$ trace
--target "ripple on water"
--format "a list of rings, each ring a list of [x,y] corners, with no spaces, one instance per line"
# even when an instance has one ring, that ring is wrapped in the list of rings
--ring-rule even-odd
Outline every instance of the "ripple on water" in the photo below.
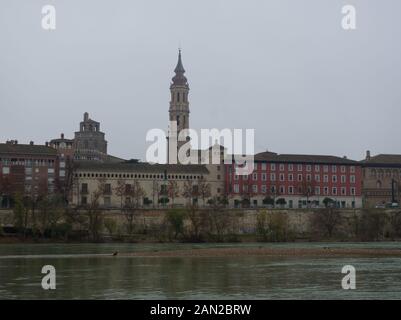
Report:
[[[58,244],[56,249],[42,245],[38,247],[22,248],[17,245],[5,248],[0,244],[0,298],[8,299],[12,298],[75,299],[220,299],[401,299],[401,258],[395,257],[291,257],[207,257],[200,259],[185,257],[163,258],[129,258],[116,259],[105,257],[113,250],[124,252],[136,250],[171,250],[179,248],[197,248],[237,246],[237,244],[204,245],[166,245],[158,244],[141,247],[137,245],[117,244],[102,246],[75,244],[71,246]],[[42,291],[40,284],[42,278],[41,267],[45,264],[55,265],[57,272],[57,290],[51,293]],[[357,290],[341,290],[341,267],[346,264],[355,265],[357,272]],[[378,243],[374,244],[348,244],[349,247],[371,247],[396,248],[394,243]],[[280,247],[290,247],[294,244],[276,244]],[[347,244],[330,244],[347,248]],[[243,246],[260,246],[260,244],[244,244]],[[261,244],[265,246],[274,246],[275,244]],[[309,244],[296,244],[305,247]],[[323,244],[311,244],[315,246]]]

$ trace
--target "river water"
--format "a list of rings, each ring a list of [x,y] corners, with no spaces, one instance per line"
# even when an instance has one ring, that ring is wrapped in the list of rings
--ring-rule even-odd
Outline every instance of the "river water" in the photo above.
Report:
[[[273,257],[269,256],[217,257],[109,257],[114,251],[125,252],[195,248],[205,248],[235,246],[250,247],[254,246],[279,247],[320,247],[324,246],[354,248],[399,248],[401,244],[394,242],[382,243],[340,243],[240,244],[204,244],[198,245],[180,244],[0,244],[0,299],[401,299],[401,257]],[[42,277],[41,270],[44,265],[53,265],[56,270],[56,290],[44,290],[41,286]],[[341,272],[343,265],[353,265],[356,270],[356,290],[344,290],[341,286],[341,279],[345,276]]]

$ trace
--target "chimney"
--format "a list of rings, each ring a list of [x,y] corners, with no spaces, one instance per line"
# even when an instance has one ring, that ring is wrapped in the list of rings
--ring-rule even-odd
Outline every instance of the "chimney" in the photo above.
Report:
[[[34,142],[32,141],[31,140],[29,144],[32,146],[34,145]]]
[[[61,133],[61,139],[64,139],[64,133]]]
[[[344,154],[343,159],[347,159],[347,156],[345,155]]]
[[[369,150],[367,150],[366,153],[366,160],[370,160],[371,159],[371,155]]]
[[[46,141],[45,144],[46,148],[47,147],[49,146],[49,142]]]
[[[89,120],[89,116],[88,112],[85,112],[84,115],[84,121],[88,121]]]

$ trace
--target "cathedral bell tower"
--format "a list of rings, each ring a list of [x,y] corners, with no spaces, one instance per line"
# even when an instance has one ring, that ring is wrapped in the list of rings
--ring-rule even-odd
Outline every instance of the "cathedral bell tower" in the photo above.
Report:
[[[171,130],[174,128],[169,127],[168,150],[168,163],[175,163],[170,154],[172,150],[170,150],[170,144],[173,149],[173,142],[169,140],[175,139],[178,155],[178,150],[186,141],[177,141],[178,134],[184,129],[189,129],[189,103],[188,99],[189,87],[186,76],[184,76],[185,70],[182,63],[181,50],[179,50],[178,61],[177,65],[174,71],[175,75],[172,79],[170,87],[171,96],[169,112],[169,118],[170,124],[175,121],[177,130]]]

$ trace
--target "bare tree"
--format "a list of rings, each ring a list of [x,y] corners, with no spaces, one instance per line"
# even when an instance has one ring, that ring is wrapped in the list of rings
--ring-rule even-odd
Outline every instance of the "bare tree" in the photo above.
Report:
[[[141,201],[144,196],[146,196],[144,189],[143,189],[138,181],[134,181],[127,196],[129,196],[131,200],[127,203],[125,204],[124,209],[124,214],[127,221],[127,231],[129,235],[132,235],[134,228],[135,218],[137,214],[141,207]]]
[[[198,183],[198,187],[199,193],[203,201],[203,205],[204,207],[206,203],[206,199],[210,197],[211,195],[211,185],[203,180],[202,180]]]
[[[303,197],[307,197],[306,198],[307,207],[309,208],[310,206],[309,202],[309,198],[315,195],[315,191],[316,181],[311,178],[310,180],[304,179],[298,183],[298,191]]]
[[[172,199],[172,206],[174,206],[175,198],[177,198],[179,195],[180,191],[179,186],[177,182],[178,181],[171,180],[168,184],[168,197]]]
[[[186,215],[190,223],[189,234],[189,239],[192,241],[201,241],[202,239],[202,234],[201,234],[205,221],[204,216],[205,218],[204,212],[203,212],[199,209],[197,205],[193,204],[191,204],[187,206],[187,215]]]
[[[72,195],[74,184],[76,180],[74,179],[75,167],[73,160],[69,157],[68,157],[65,162],[65,175],[62,179],[62,177],[57,177],[55,180],[55,193],[59,194],[61,195],[64,202],[68,204],[72,198]]]
[[[341,223],[341,216],[338,210],[329,206],[328,208],[318,209],[320,210],[315,211],[312,217],[312,224],[318,232],[323,234],[331,238],[333,234],[336,229]]]
[[[195,186],[192,180],[186,180],[184,184],[183,189],[182,195],[186,200],[187,198],[187,205],[192,205],[193,203],[194,198],[197,197],[198,193],[197,186],[195,189]]]
[[[210,228],[210,232],[215,232],[217,242],[218,241],[224,241],[224,235],[226,232],[229,225],[230,220],[231,216],[230,216],[228,211],[225,209],[226,205],[226,199],[219,199],[218,197],[214,197],[208,201],[210,205],[208,212]]]
[[[118,179],[117,181],[117,185],[114,189],[116,195],[120,197],[120,207],[122,210],[123,206],[123,201],[124,197],[126,194],[126,186],[125,180],[121,179]]]
[[[38,231],[41,236],[44,237],[46,232],[48,232],[50,237],[53,237],[57,226],[63,217],[64,215],[64,210],[65,206],[64,199],[62,195],[53,195],[44,197],[39,201],[38,206],[38,210],[36,219],[35,223],[35,227]]]
[[[103,225],[103,217],[99,202],[101,197],[105,191],[105,184],[103,179],[99,179],[97,189],[92,193],[90,198],[90,202],[86,205],[84,207],[85,212],[88,219],[88,230],[92,240],[97,241],[100,239],[100,235],[101,229]]]
[[[390,231],[390,235],[392,239],[399,238],[401,237],[401,211],[398,211],[390,213],[389,219]]]

